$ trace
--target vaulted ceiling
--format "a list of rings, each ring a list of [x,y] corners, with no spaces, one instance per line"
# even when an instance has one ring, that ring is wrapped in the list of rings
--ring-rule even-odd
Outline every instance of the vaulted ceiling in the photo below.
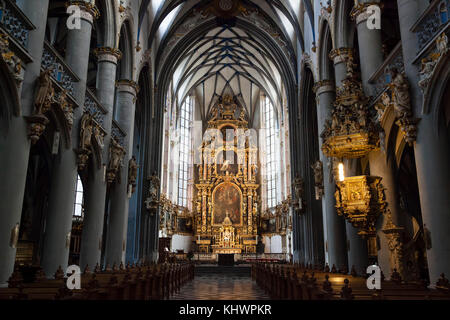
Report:
[[[188,94],[195,94],[202,118],[205,119],[218,97],[226,93],[236,95],[246,110],[251,120],[254,116],[259,95],[262,92],[269,96],[275,108],[281,105],[283,93],[282,72],[270,49],[241,25],[218,23],[215,27],[199,35],[194,44],[190,44],[187,50],[180,52],[172,72],[173,101],[179,108]],[[302,10],[312,17],[311,0],[214,0],[207,1],[156,0],[142,0],[140,14],[140,25],[147,14],[152,16],[148,36],[153,48],[156,49],[156,74],[167,56],[168,48],[175,48],[172,42],[176,42],[181,37],[179,29],[195,11],[205,12],[210,7],[239,7],[254,8],[258,16],[263,17],[266,33],[278,39],[279,44],[289,51],[288,60],[294,61],[292,67],[296,72],[296,57],[298,50],[304,50],[303,35],[299,21]],[[264,28],[255,19],[254,24],[260,28]],[[190,24],[191,31],[198,26]]]
[[[238,97],[250,116],[253,112],[261,89],[272,99],[274,106],[281,102],[280,73],[264,48],[250,35],[243,30],[236,27],[224,26],[215,28],[199,39],[196,44],[183,58],[174,75],[174,94],[181,103],[188,93],[195,93],[202,110],[202,116],[204,120],[218,97],[227,93]]]

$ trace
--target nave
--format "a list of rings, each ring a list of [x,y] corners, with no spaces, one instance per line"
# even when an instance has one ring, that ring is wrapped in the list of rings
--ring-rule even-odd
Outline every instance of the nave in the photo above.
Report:
[[[449,0],[68,0],[0,0],[0,299],[39,300],[130,300],[259,298],[308,300],[373,299],[448,299],[450,264],[450,59],[448,39],[450,35]],[[223,275],[219,266],[215,275],[195,274],[207,264],[254,262],[252,276]],[[380,291],[368,291],[365,277],[368,266],[377,265],[386,278]],[[81,289],[72,289],[66,285],[75,267],[81,275]],[[372,29],[372,12],[381,23]],[[79,27],[70,27],[71,19],[79,20]]]

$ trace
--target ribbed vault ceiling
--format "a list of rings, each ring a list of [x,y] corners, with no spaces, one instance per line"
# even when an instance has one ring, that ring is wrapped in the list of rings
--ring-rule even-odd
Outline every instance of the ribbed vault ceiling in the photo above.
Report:
[[[147,14],[149,27],[147,36],[151,45],[156,51],[155,78],[170,76],[172,80],[172,101],[178,109],[189,94],[195,94],[202,119],[206,119],[217,98],[226,94],[236,95],[247,112],[251,122],[254,118],[259,95],[262,91],[271,99],[275,108],[279,108],[283,99],[283,80],[287,75],[280,72],[280,55],[274,54],[273,50],[261,34],[271,37],[280,47],[287,59],[291,64],[291,71],[296,72],[296,57],[304,47],[304,37],[299,22],[305,11],[310,18],[312,30],[314,29],[311,0],[147,0],[142,0],[140,8],[139,29]],[[222,23],[203,33],[194,41],[190,38],[189,43],[176,46],[188,33],[195,34],[196,28],[211,17],[210,13],[222,15],[226,10],[238,20],[243,19],[248,24]],[[203,20],[195,16],[199,11],[206,16]],[[164,68],[167,57],[172,54],[171,62]],[[220,6],[232,8],[222,10]],[[262,31],[257,34],[258,27]],[[245,9],[250,10],[244,14]]]
[[[223,26],[215,28],[199,39],[196,45],[183,55],[174,74],[174,93],[180,105],[188,94],[195,93],[201,108],[202,119],[206,118],[208,113],[218,97],[228,93],[237,96],[249,115],[253,116],[255,108],[255,103],[261,90],[267,94],[275,105],[281,102],[280,73],[263,47],[245,31],[236,27]]]

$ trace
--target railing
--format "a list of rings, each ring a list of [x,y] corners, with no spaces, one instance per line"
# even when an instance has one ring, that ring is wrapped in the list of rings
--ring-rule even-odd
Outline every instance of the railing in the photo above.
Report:
[[[255,261],[260,260],[281,261],[285,261],[289,260],[289,254],[287,253],[264,253],[260,254],[254,253],[242,253],[241,256],[242,260],[250,261],[255,260]]]
[[[108,113],[97,99],[95,95],[93,94],[91,90],[87,89],[86,91],[84,107],[84,112],[88,112],[89,114],[93,115],[96,122],[104,129],[105,129],[104,122],[105,124],[105,115]]]
[[[35,28],[31,22],[20,9],[16,4],[15,1],[9,0],[0,0],[0,24],[2,28],[26,50],[28,45],[29,32]]]
[[[115,120],[113,120],[111,132],[111,136],[122,146],[124,146],[125,139],[126,133],[123,131]]]
[[[442,31],[448,27],[449,23],[450,0],[435,0],[422,15],[414,25],[411,29],[411,31],[417,34],[418,44],[419,48],[419,52],[425,49],[429,43],[439,35]]]
[[[68,94],[73,95],[74,89],[74,83],[78,82],[79,78],[65,62],[64,60],[52,46],[45,40],[41,66],[44,70],[53,69],[52,77],[58,82],[60,86],[67,90]]]
[[[401,42],[399,42],[386,59],[383,63],[371,77],[368,82],[374,85],[374,94],[372,98],[372,102],[377,100],[380,95],[386,90],[387,86],[391,81],[391,76],[390,71],[397,68],[397,71],[402,72],[404,71],[404,66],[402,50]]]

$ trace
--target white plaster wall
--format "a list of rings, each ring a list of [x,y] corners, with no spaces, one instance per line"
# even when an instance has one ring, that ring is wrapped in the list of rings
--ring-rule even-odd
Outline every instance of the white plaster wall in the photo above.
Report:
[[[184,250],[185,253],[187,253],[192,249],[192,245],[193,237],[191,236],[187,236],[175,234],[172,238],[171,246],[172,248],[172,252],[176,252],[178,250]]]

